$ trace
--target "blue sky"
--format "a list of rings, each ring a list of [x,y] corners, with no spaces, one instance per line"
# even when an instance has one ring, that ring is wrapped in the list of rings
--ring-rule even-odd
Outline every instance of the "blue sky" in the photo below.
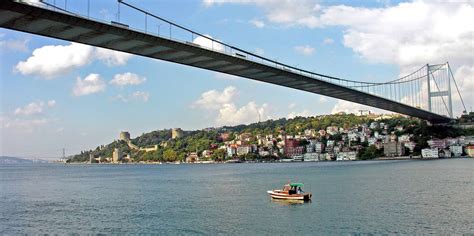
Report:
[[[147,58],[109,51],[49,38],[3,29],[0,32],[0,79],[1,102],[0,116],[1,126],[0,155],[36,157],[60,157],[63,146],[69,155],[117,139],[120,130],[129,130],[133,137],[153,130],[175,127],[191,130],[207,127],[257,122],[259,116],[263,119],[324,114],[340,111],[355,112],[364,106],[286,88]],[[134,1],[130,3],[199,32],[239,47],[285,63],[321,73],[359,81],[385,81],[393,79],[427,63],[439,63],[450,61],[467,103],[473,104],[474,74],[473,18],[474,10],[472,3],[451,3],[376,1],[322,1],[304,0],[296,1],[274,0]],[[93,18],[108,21],[116,19],[117,5],[115,1],[104,0],[91,3],[90,13]],[[143,18],[122,7],[120,19],[133,27],[144,28]],[[67,8],[87,15],[87,1],[67,1]],[[166,25],[151,22],[147,25],[152,32],[165,32]],[[56,4],[64,7],[65,1],[55,0]]]

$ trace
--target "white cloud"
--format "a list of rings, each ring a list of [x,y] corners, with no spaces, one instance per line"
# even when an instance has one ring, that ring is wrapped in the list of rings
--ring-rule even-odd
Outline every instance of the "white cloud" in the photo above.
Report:
[[[335,41],[331,38],[326,38],[323,40],[323,44],[326,45],[333,44],[334,42]]]
[[[253,19],[253,20],[248,21],[253,25],[258,28],[263,28],[265,25],[266,24],[262,21],[257,19]]]
[[[266,17],[270,22],[287,25],[304,26],[313,28],[319,25],[318,18],[314,15],[320,11],[321,7],[315,0],[300,0],[296,2],[293,0],[203,0],[204,5],[207,7],[228,3],[235,4],[245,4],[254,5],[260,7],[265,11]]]
[[[56,102],[55,100],[50,100],[45,103],[44,101],[32,102],[27,105],[23,107],[19,107],[15,109],[14,114],[17,115],[22,115],[27,116],[39,114],[43,113],[45,106],[51,108],[55,106]]]
[[[74,87],[72,92],[74,96],[80,96],[87,95],[104,91],[106,86],[105,82],[101,79],[99,74],[89,74],[88,76],[83,79],[83,80],[79,77],[76,78],[76,83]]]
[[[271,118],[268,114],[269,109],[268,104],[259,105],[253,101],[252,101],[241,107],[239,107],[233,102],[235,97],[237,94],[237,88],[230,86],[225,88],[222,92],[215,90],[210,90],[202,93],[199,99],[191,105],[194,108],[199,108],[203,109],[208,113],[216,116],[215,121],[215,125],[221,126],[222,125],[233,125],[257,122],[260,120],[265,120]]]
[[[290,103],[288,106],[289,109],[292,109],[296,107],[296,104],[294,103]]]
[[[193,41],[193,43],[200,45],[202,47],[209,48],[207,49],[212,49],[216,51],[224,51],[224,45],[220,44],[218,39],[210,40],[213,39],[212,36],[205,34],[205,35],[207,38],[201,36],[196,37]]]
[[[474,27],[469,22],[474,22],[474,6],[467,3],[442,3],[415,1],[417,2],[401,3],[395,6],[383,8],[361,8],[345,6],[335,6],[326,8],[320,17],[322,26],[346,26],[348,30],[344,31],[344,45],[352,49],[363,58],[373,62],[396,64],[402,68],[422,65],[428,63],[437,63],[450,60],[453,64],[465,64],[474,59],[474,44],[472,44]]]
[[[126,103],[130,101],[137,101],[146,102],[148,101],[150,96],[149,92],[140,91],[136,91],[126,96],[122,95],[121,94],[113,98],[113,100],[118,100]]]
[[[24,61],[20,61],[16,66],[15,69],[24,75],[37,75],[45,79],[52,79],[69,72],[70,71],[84,66],[95,60],[98,60],[110,66],[117,65],[124,65],[131,56],[130,54],[99,48],[92,47],[87,45],[76,43],[71,43],[68,45],[48,45],[35,49],[30,57]]]
[[[21,61],[16,65],[16,69],[21,73],[25,75],[36,74],[43,76],[47,79],[57,75],[63,74],[73,69],[84,66],[90,62],[93,48],[82,44],[72,43],[66,46],[61,45],[55,46],[44,46],[33,51],[32,56],[25,61]]]
[[[216,90],[210,90],[203,93],[201,95],[199,99],[193,103],[193,107],[196,107],[208,109],[219,109],[222,105],[230,103],[233,99],[237,93],[237,92],[236,88],[232,86],[228,86],[221,92],[220,92]]]
[[[44,102],[33,102],[31,103],[30,103],[24,107],[20,107],[15,109],[14,114],[17,115],[31,115],[38,114],[43,112]]]
[[[269,118],[267,114],[268,110],[268,104],[263,104],[260,106],[252,101],[247,104],[239,108],[235,104],[231,103],[223,104],[221,108],[219,108],[218,115],[216,122],[217,125],[232,125],[245,124],[257,122],[260,120],[265,120]]]
[[[468,1],[425,1],[403,2],[393,5],[388,4],[382,7],[375,7],[367,8],[342,5],[322,6],[318,5],[316,0],[306,0],[298,1],[298,4],[290,0],[203,0],[204,5],[208,7],[226,3],[254,5],[261,8],[265,11],[267,20],[274,23],[282,23],[289,26],[303,26],[311,28],[319,27],[342,26],[346,28],[343,32],[343,42],[346,47],[350,48],[363,58],[371,62],[395,64],[400,66],[402,72],[406,72],[407,67],[419,66],[428,63],[438,63],[448,61],[453,65],[471,65],[474,58],[473,34],[474,30],[474,5]]]
[[[304,45],[302,46],[295,46],[294,49],[296,52],[302,55],[309,56],[313,54],[314,54],[315,49],[312,47],[308,45]]]
[[[48,107],[54,107],[56,105],[56,101],[54,100],[49,100],[47,103]]]
[[[143,78],[133,73],[128,72],[126,73],[120,74],[116,74],[112,80],[108,83],[121,87],[129,85],[138,85],[146,81],[146,78]]]
[[[0,50],[8,50],[15,51],[26,52],[28,51],[28,47],[27,45],[29,41],[28,39],[7,39],[5,40],[0,40]],[[4,35],[0,35],[0,39],[2,39]]]
[[[130,99],[140,101],[147,102],[149,100],[150,94],[147,92],[139,91],[137,91],[135,92],[130,95]]]
[[[0,117],[0,129],[9,129],[13,130],[17,132],[22,132],[29,133],[33,132],[40,127],[41,127],[55,120],[53,120],[44,118],[30,119],[16,118],[12,119],[8,117]]]
[[[102,61],[109,66],[113,66],[124,65],[132,55],[127,53],[112,50],[103,48],[96,48],[95,52],[97,59],[98,59]]]

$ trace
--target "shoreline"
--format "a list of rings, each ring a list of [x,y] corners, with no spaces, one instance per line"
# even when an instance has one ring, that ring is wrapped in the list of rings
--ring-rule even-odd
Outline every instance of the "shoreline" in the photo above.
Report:
[[[350,162],[379,161],[394,161],[398,160],[403,161],[413,160],[416,161],[421,160],[425,161],[430,160],[460,159],[468,159],[472,157],[465,156],[445,158],[423,158],[420,156],[416,156],[412,157],[408,156],[402,156],[400,157],[380,157],[372,159],[366,160],[358,160],[330,161],[326,160],[322,161],[264,161],[241,161],[219,162],[211,161],[191,162],[193,163],[187,162],[143,162],[121,163],[82,163],[78,162],[68,163],[50,162],[55,164],[74,165],[184,165],[191,165],[214,164],[248,164],[271,163],[300,163],[335,162],[337,163]]]

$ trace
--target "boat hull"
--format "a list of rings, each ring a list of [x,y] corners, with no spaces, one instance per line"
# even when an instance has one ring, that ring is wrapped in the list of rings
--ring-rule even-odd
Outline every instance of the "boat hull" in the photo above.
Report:
[[[267,192],[273,199],[292,200],[311,200],[312,195],[311,193],[297,194],[289,194],[286,192],[271,190],[273,191],[267,191]]]

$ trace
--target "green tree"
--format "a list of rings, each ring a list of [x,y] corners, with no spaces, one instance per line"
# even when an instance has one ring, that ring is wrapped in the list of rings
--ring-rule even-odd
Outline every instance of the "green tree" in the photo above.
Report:
[[[363,148],[359,151],[358,156],[359,159],[362,160],[366,160],[373,159],[378,157],[382,154],[381,150],[379,150],[373,145],[370,146],[366,148]]]
[[[163,157],[164,161],[173,162],[177,160],[177,155],[176,151],[175,151],[172,149],[165,149],[163,153]]]
[[[211,159],[215,160],[216,161],[221,161],[225,160],[225,157],[226,153],[225,149],[216,149],[218,150],[214,150],[213,154],[211,155]]]

